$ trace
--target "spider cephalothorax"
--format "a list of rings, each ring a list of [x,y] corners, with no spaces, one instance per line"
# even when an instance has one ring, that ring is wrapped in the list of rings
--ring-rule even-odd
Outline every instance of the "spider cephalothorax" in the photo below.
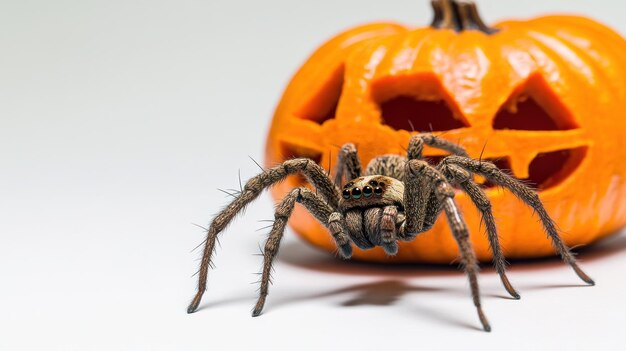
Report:
[[[339,208],[345,219],[346,228],[353,243],[361,249],[368,249],[377,246],[382,246],[388,254],[397,254],[397,244],[392,234],[395,230],[397,225],[396,221],[398,210],[403,211],[403,204],[404,184],[400,181],[389,176],[377,175],[371,175],[354,179],[343,186],[342,197],[339,204]]]
[[[417,134],[412,137],[407,150],[407,156],[385,155],[373,159],[363,174],[355,146],[349,143],[342,147],[338,159],[335,184],[321,167],[311,159],[302,158],[289,160],[250,179],[235,200],[216,216],[209,227],[199,274],[198,291],[188,308],[189,313],[196,311],[206,287],[206,281],[217,236],[229,222],[265,189],[283,180],[290,174],[303,174],[315,188],[315,193],[304,187],[294,188],[277,206],[274,222],[265,246],[260,295],[252,315],[257,316],[261,313],[268,291],[271,268],[287,223],[296,203],[300,203],[326,227],[333,238],[343,258],[351,258],[353,245],[365,250],[380,245],[390,256],[398,252],[398,241],[412,241],[417,235],[430,229],[439,215],[443,211],[458,245],[461,263],[469,278],[473,301],[484,329],[489,332],[491,328],[482,311],[477,280],[478,267],[476,257],[469,240],[468,229],[454,200],[455,192],[454,186],[467,194],[481,213],[493,254],[495,267],[507,291],[515,298],[520,298],[505,274],[505,262],[499,242],[490,203],[482,189],[472,179],[472,174],[477,174],[513,193],[536,212],[554,246],[564,260],[571,265],[580,278],[589,284],[594,283],[578,266],[569,249],[564,245],[537,194],[521,182],[496,167],[493,163],[469,158],[462,147],[429,134]],[[438,164],[432,165],[422,159],[423,144],[452,153]],[[344,177],[350,180],[342,187]]]

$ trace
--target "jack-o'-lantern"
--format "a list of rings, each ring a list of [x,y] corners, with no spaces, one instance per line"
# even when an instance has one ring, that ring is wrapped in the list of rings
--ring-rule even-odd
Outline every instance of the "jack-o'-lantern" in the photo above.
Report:
[[[472,157],[490,160],[536,188],[546,208],[559,227],[561,236],[568,246],[584,245],[615,232],[626,224],[626,148],[622,134],[626,129],[626,41],[607,27],[587,18],[571,16],[547,16],[524,21],[506,21],[488,27],[481,21],[473,4],[467,1],[434,0],[435,17],[431,27],[413,28],[393,23],[368,24],[345,31],[321,46],[305,63],[291,80],[276,110],[267,141],[266,165],[274,165],[293,157],[310,157],[327,169],[334,162],[340,145],[349,142],[356,144],[362,164],[382,154],[403,154],[412,133],[428,131],[464,146]],[[514,258],[553,255],[554,250],[532,210],[510,194],[486,183],[485,187],[492,205],[505,255]],[[410,242],[402,242],[397,256],[389,257],[379,248],[367,251],[356,250],[353,257],[362,260],[393,262],[451,262],[459,253],[444,218],[440,218],[433,228]],[[304,210],[298,208],[289,223],[296,233],[314,245],[333,252],[336,248],[326,229]],[[472,242],[480,260],[489,260],[491,255],[480,215],[466,196],[460,193],[456,197],[470,229]],[[306,182],[301,178],[293,177],[273,189],[274,196],[279,199],[289,190]],[[443,152],[426,148],[424,154],[435,160],[444,156]]]

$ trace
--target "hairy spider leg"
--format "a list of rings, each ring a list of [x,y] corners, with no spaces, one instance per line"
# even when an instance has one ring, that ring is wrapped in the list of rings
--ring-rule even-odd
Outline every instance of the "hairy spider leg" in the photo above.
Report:
[[[334,238],[339,250],[339,254],[343,259],[347,259],[351,258],[352,254],[352,241],[350,237],[346,234],[346,229],[345,219],[343,215],[339,212],[332,212],[328,219],[328,228],[330,231],[333,238]]]
[[[335,182],[335,186],[341,187],[344,175],[348,178],[347,181],[360,177],[362,172],[362,167],[358,158],[357,150],[354,144],[350,143],[345,143],[341,148],[338,157],[336,171]]]
[[[278,252],[280,243],[284,233],[285,227],[296,203],[300,203],[323,224],[329,229],[339,248],[343,255],[351,256],[351,245],[348,236],[346,235],[342,225],[337,226],[333,219],[337,213],[320,197],[306,188],[296,188],[286,195],[276,209],[274,223],[270,232],[263,251],[264,260],[261,279],[261,283],[259,297],[251,315],[254,316],[259,316],[263,309],[271,280],[272,266],[274,260]]]
[[[197,293],[188,307],[187,312],[192,313],[196,310],[206,289],[206,284],[208,273],[215,244],[218,235],[232,220],[238,214],[251,202],[258,197],[263,190],[276,183],[283,180],[290,174],[301,173],[310,181],[327,204],[334,210],[338,210],[339,193],[330,180],[323,169],[312,160],[303,158],[284,161],[281,165],[266,170],[249,180],[245,185],[242,192],[214,218],[208,230],[199,272]]]
[[[456,156],[449,156],[442,160],[442,164],[450,164],[457,165],[470,172],[479,174],[492,182],[509,190],[517,197],[534,210],[538,215],[547,234],[552,241],[555,250],[559,253],[563,260],[571,266],[580,279],[590,285],[595,285],[594,281],[577,265],[575,257],[564,243],[558,234],[555,224],[546,211],[537,193],[523,183],[499,169],[491,162],[475,160]]]
[[[503,254],[489,200],[484,193],[473,181],[470,175],[462,172],[458,169],[449,169],[447,165],[439,163],[438,169],[447,177],[448,181],[454,185],[458,185],[468,196],[481,213],[482,218],[487,228],[487,235],[493,256],[493,264],[505,288],[510,295],[516,299],[520,298],[519,294],[513,287],[506,275],[506,261]],[[463,158],[470,159],[464,148],[452,142],[437,137],[430,134],[420,134],[412,137],[409,143],[409,147],[407,151],[407,155],[409,159],[421,159],[424,144],[432,147],[441,149]],[[427,206],[432,208],[432,203]]]
[[[471,200],[475,206],[481,213],[482,218],[485,225],[490,246],[493,256],[493,262],[496,270],[505,288],[510,295],[516,299],[520,298],[519,294],[512,285],[506,275],[506,267],[507,263],[504,257],[499,240],[497,229],[490,202],[483,190],[473,181],[469,172],[455,165],[440,164],[438,168],[448,179],[452,184],[457,185],[464,191]]]
[[[461,259],[461,264],[467,275],[470,283],[470,287],[474,305],[476,307],[479,319],[485,331],[491,331],[490,325],[482,309],[480,298],[479,287],[477,278],[478,274],[478,263],[473,249],[470,242],[468,229],[456,204],[453,199],[455,194],[454,190],[446,179],[444,175],[424,161],[418,160],[410,160],[407,164],[405,178],[406,188],[410,187],[410,183],[421,183],[421,179],[432,185],[432,190],[441,204],[456,242],[459,248]],[[409,205],[405,203],[407,212],[407,222],[410,216],[408,210]]]
[[[419,160],[423,158],[423,147],[425,143],[428,146],[446,151],[452,154],[470,158],[467,152],[464,148],[457,144],[435,136],[429,133],[421,133],[411,137],[407,151],[407,158],[410,160],[415,159]]]

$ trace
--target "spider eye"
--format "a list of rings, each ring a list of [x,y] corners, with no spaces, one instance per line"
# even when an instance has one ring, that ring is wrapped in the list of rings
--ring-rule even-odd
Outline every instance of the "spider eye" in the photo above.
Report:
[[[368,183],[371,185],[375,187],[378,186],[378,182],[376,180],[372,180]]]
[[[348,183],[344,186],[344,190],[345,189],[352,187],[354,184],[355,183],[350,182]]]
[[[373,189],[369,186],[365,186],[363,189],[363,195],[366,197],[370,197],[372,195],[373,191]]]
[[[378,196],[381,196],[383,192],[383,189],[381,187],[377,187],[374,189],[374,193]]]
[[[352,197],[356,199],[360,198],[362,194],[361,189],[357,187],[356,187],[352,189]]]
[[[344,189],[342,194],[344,199],[349,199],[351,195],[349,190],[347,188],[345,191]]]

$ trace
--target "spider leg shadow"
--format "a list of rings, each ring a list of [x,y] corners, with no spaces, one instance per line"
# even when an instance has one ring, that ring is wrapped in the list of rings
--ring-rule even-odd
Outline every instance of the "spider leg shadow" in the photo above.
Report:
[[[358,284],[318,294],[294,298],[287,301],[283,300],[273,304],[276,307],[289,302],[294,302],[300,300],[317,299],[334,296],[343,295],[352,296],[339,304],[344,307],[367,306],[390,306],[396,304],[402,296],[415,293],[426,292],[446,292],[454,294],[465,295],[464,291],[412,285],[398,279],[387,279],[385,280],[362,284]],[[412,299],[413,308],[404,312],[421,316],[425,316],[441,323],[481,331],[482,328],[462,320],[456,315],[437,308],[436,306],[431,306],[419,302],[419,298]]]
[[[355,261],[345,261],[329,257],[327,253],[320,252],[299,241],[285,242],[279,257],[281,262],[300,268],[341,275],[364,276],[377,277],[382,279],[366,283],[358,284],[314,294],[296,296],[271,302],[272,310],[294,302],[336,296],[348,296],[339,305],[347,307],[364,306],[390,306],[396,304],[403,296],[416,293],[416,296],[423,292],[438,292],[466,297],[465,286],[461,285],[457,288],[443,288],[428,286],[423,286],[412,284],[408,280],[412,278],[430,276],[457,276],[463,279],[464,273],[455,265],[403,264],[388,265]],[[430,317],[444,324],[453,325],[474,330],[483,330],[468,322],[464,322],[455,315],[428,305],[420,304],[418,298],[412,299],[414,307],[417,311],[408,312]]]
[[[383,280],[383,281],[354,285],[347,288],[336,290],[328,293],[322,294],[319,297],[347,293],[357,293],[354,297],[345,301],[340,305],[347,307],[366,305],[386,306],[395,304],[403,295],[422,292],[436,292],[451,291],[447,289],[417,286],[408,284],[400,280]],[[455,325],[461,327],[481,331],[483,329],[468,322],[462,321],[455,316],[433,306],[428,306],[423,304],[419,304],[419,299],[415,299],[416,307],[416,314],[422,316],[427,316],[433,320],[437,320],[445,324]]]
[[[612,256],[626,253],[626,231],[619,230],[598,242],[587,246],[576,248],[578,261],[583,265],[608,259]],[[510,259],[507,270],[511,272],[539,272],[551,269],[559,269],[564,266],[563,261],[557,257],[543,257],[545,258],[523,259]],[[522,288],[522,290],[538,290],[558,288],[591,287],[583,283],[576,283],[568,284],[556,283],[554,284],[544,284],[530,285]]]
[[[375,282],[363,284],[359,284],[344,288],[321,294],[315,297],[322,297],[343,294],[349,294],[354,293],[353,297],[343,302],[341,306],[361,306],[365,305],[384,306],[394,305],[403,295],[413,292],[431,292],[442,291],[443,289],[416,286],[410,285],[400,280],[384,280]]]

